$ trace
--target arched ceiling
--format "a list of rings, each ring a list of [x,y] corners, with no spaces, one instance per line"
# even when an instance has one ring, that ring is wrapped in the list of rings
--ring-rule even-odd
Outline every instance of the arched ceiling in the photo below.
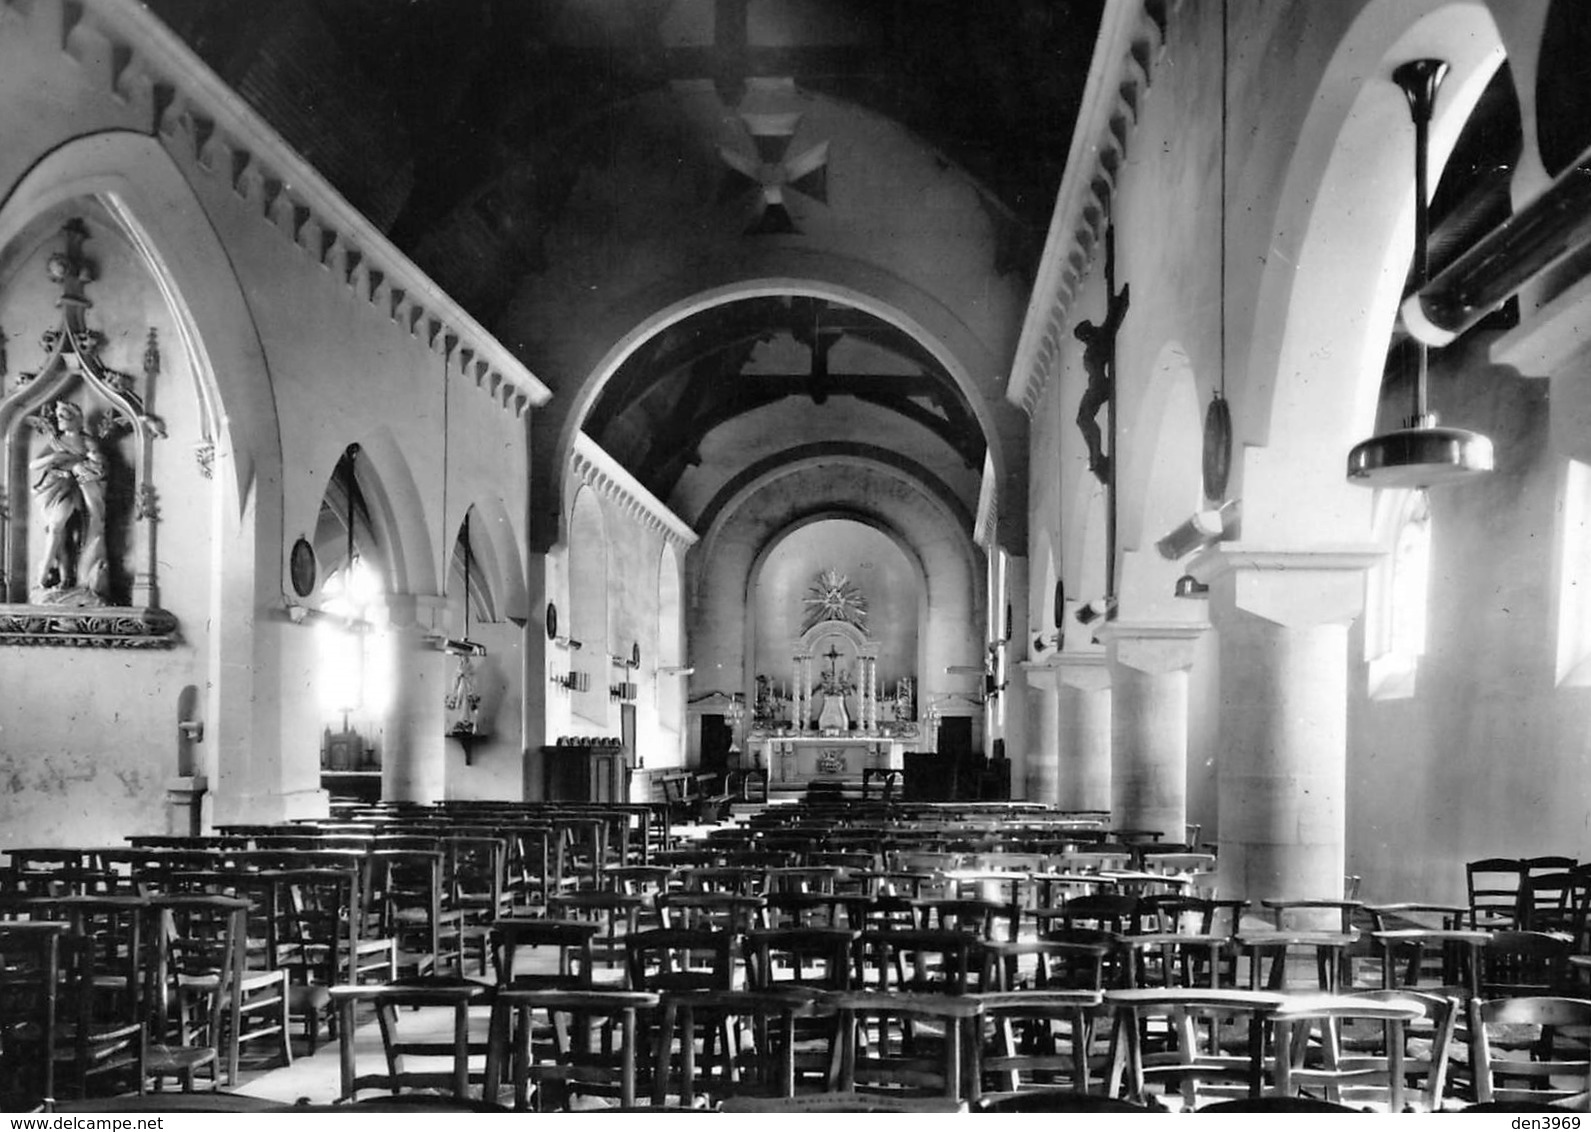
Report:
[[[944,313],[932,330],[985,353],[953,360],[861,307],[807,293],[745,297],[692,314],[640,343],[576,425],[690,523],[694,508],[773,448],[862,440],[905,454],[974,511],[987,452],[992,454],[1013,514],[1024,514],[1020,440],[986,434],[1020,316],[1046,233],[1103,9],[1103,0],[868,0],[251,0],[247,5],[198,0],[149,0],[152,9],[403,251],[554,386],[552,417],[569,410],[587,373],[559,350],[585,348],[609,305],[694,262],[746,263],[774,247],[844,262],[843,275],[865,271]],[[533,471],[532,490],[547,489],[555,464]],[[989,385],[989,404],[968,388],[969,373]]]
[[[698,313],[667,328],[634,352],[610,381],[585,421],[584,431],[661,498],[670,499],[684,471],[703,462],[703,441],[716,429],[746,415],[796,398],[820,411],[806,428],[822,427],[822,417],[854,415],[861,404],[882,409],[927,430],[966,469],[982,468],[985,444],[969,405],[939,361],[911,336],[869,313],[813,296],[779,295],[744,299]]]
[[[594,124],[648,91],[706,79],[734,106],[751,80],[773,76],[899,122],[973,176],[1011,225],[1008,252],[1015,269],[1029,272],[1042,245],[1103,7],[1103,0],[1003,0],[996,8],[966,0],[400,0],[251,0],[245,5],[199,0],[151,0],[150,6],[357,206],[487,326],[510,297],[516,271],[536,269],[542,240],[603,141]]]

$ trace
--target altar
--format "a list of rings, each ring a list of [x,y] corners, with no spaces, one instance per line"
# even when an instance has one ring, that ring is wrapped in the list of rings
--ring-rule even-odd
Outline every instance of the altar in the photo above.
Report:
[[[767,770],[770,792],[804,791],[815,780],[860,780],[865,769],[903,770],[908,737],[901,735],[842,734],[829,736],[808,734],[758,735],[748,735],[748,747],[755,767]]]

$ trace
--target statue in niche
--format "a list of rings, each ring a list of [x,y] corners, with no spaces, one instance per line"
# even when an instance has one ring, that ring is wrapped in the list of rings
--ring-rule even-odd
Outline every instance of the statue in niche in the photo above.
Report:
[[[1101,430],[1096,419],[1100,409],[1107,405],[1113,396],[1115,340],[1130,303],[1129,285],[1125,285],[1109,300],[1105,322],[1097,327],[1090,319],[1079,323],[1074,330],[1074,336],[1084,344],[1083,364],[1088,378],[1086,389],[1079,403],[1076,421],[1089,450],[1089,468],[1102,483],[1108,483],[1110,475],[1110,456],[1104,453]]]
[[[106,465],[98,440],[86,430],[84,410],[75,403],[61,398],[49,404],[33,421],[46,436],[42,452],[31,461],[32,488],[44,525],[45,545],[35,577],[43,602],[104,605],[108,582],[105,536]]]

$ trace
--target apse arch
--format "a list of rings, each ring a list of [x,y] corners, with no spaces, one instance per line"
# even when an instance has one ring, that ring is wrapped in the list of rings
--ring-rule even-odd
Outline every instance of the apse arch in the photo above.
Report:
[[[1232,338],[1251,343],[1245,360],[1242,404],[1234,404],[1238,437],[1248,447],[1238,469],[1249,538],[1258,533],[1269,543],[1312,543],[1369,534],[1369,494],[1345,483],[1346,452],[1374,426],[1386,350],[1408,268],[1413,240],[1412,128],[1405,98],[1389,76],[1398,64],[1418,56],[1444,59],[1450,66],[1430,127],[1433,185],[1464,123],[1504,57],[1499,33],[1486,6],[1476,0],[1374,0],[1361,9],[1337,45],[1312,96],[1281,182],[1249,330]]]
[[[668,279],[628,299],[591,329],[591,339],[612,343],[599,358],[576,365],[574,372],[586,373],[578,386],[532,420],[533,427],[546,428],[547,443],[533,444],[533,459],[561,483],[568,457],[590,411],[613,376],[641,345],[674,324],[706,310],[743,300],[787,295],[822,299],[848,305],[892,325],[918,342],[945,370],[976,421],[1006,494],[1014,500],[1025,498],[1026,416],[999,395],[998,383],[984,379],[999,372],[1000,362],[956,313],[933,296],[875,266],[835,255],[787,248],[731,268],[740,278],[702,289],[699,274]],[[544,529],[532,533],[537,545],[552,545],[558,532]],[[533,475],[532,491],[551,493],[556,489]],[[1009,509],[1010,522],[1026,518],[1024,506]],[[533,514],[545,520],[554,516],[551,507],[536,507]],[[566,408],[557,416],[560,400]]]
[[[689,555],[691,648],[698,659],[694,689],[719,687],[722,680],[747,681],[746,588],[762,555],[780,533],[823,518],[869,516],[869,523],[893,529],[922,562],[923,590],[931,608],[919,637],[921,694],[958,692],[960,686],[945,679],[947,668],[982,664],[984,602],[982,552],[972,542],[968,529],[950,525],[943,507],[916,484],[889,466],[858,460],[846,462],[816,461],[774,470],[743,489],[734,502],[724,508]]]
[[[870,529],[880,535],[904,563],[912,578],[916,597],[911,634],[911,673],[915,675],[925,671],[925,629],[929,613],[929,577],[920,549],[888,518],[875,512],[856,507],[834,507],[800,515],[768,538],[753,560],[746,578],[743,607],[746,611],[744,648],[748,663],[744,678],[755,675],[762,625],[759,619],[763,603],[758,601],[757,595],[772,561],[791,540],[820,524],[846,522]],[[867,631],[870,636],[879,637],[886,631],[875,621]],[[803,634],[793,632],[786,635],[785,644]],[[774,672],[774,676],[788,675],[781,669]]]

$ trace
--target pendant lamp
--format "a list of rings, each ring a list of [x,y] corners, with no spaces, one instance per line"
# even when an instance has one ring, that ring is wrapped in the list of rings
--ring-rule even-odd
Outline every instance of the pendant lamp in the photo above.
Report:
[[[1493,469],[1493,449],[1489,438],[1471,431],[1440,426],[1436,416],[1427,407],[1428,347],[1416,340],[1416,368],[1413,413],[1401,429],[1371,438],[1355,446],[1348,455],[1347,472],[1349,482],[1369,487],[1418,489],[1459,481]],[[1448,67],[1444,61],[1418,58],[1399,66],[1392,76],[1407,98],[1415,129],[1415,240],[1412,290],[1417,291],[1426,283],[1428,264],[1428,214],[1427,165],[1429,124],[1437,90]]]

